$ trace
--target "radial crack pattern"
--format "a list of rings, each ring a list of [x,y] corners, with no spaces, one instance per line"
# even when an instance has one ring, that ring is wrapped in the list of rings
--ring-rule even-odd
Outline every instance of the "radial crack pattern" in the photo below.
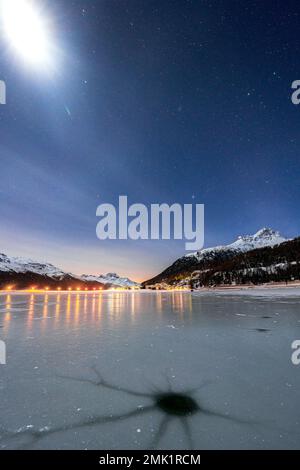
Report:
[[[242,425],[247,425],[252,424],[247,420],[238,419],[229,415],[210,410],[200,405],[192,395],[211,382],[204,383],[200,387],[181,392],[176,392],[172,390],[172,385],[170,380],[167,375],[167,383],[168,385],[166,390],[151,392],[143,392],[132,390],[122,386],[118,386],[111,384],[105,380],[96,368],[92,368],[93,372],[96,376],[96,380],[82,378],[59,376],[61,378],[82,383],[86,383],[96,387],[104,388],[136,397],[144,398],[152,401],[152,404],[140,405],[131,411],[115,415],[101,416],[90,417],[78,423],[67,424],[50,428],[46,427],[38,429],[27,428],[18,430],[14,432],[3,431],[0,438],[0,442],[10,442],[24,438],[28,438],[27,442],[21,444],[20,448],[27,448],[34,445],[39,441],[44,438],[58,433],[81,429],[88,427],[101,426],[110,423],[123,421],[157,411],[161,413],[163,417],[149,447],[151,449],[157,448],[159,444],[166,434],[171,422],[179,420],[186,438],[187,448],[193,449],[194,447],[190,425],[190,419],[195,415],[199,414],[203,416],[212,417],[229,420]]]

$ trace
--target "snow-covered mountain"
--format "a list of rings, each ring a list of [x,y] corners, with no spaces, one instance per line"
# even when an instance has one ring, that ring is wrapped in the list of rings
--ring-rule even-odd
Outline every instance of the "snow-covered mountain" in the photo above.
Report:
[[[17,257],[9,257],[4,254],[0,254],[0,272],[23,273],[27,273],[29,272],[41,275],[50,277],[54,279],[62,279],[67,274],[60,269],[52,265],[52,264],[36,262],[30,259],[23,258]]]
[[[197,252],[191,253],[184,256],[175,261],[173,264],[157,276],[142,284],[145,286],[160,283],[168,283],[177,279],[183,278],[185,275],[189,276],[194,270],[205,270],[212,261],[224,261],[233,257],[241,253],[245,253],[257,249],[279,245],[288,240],[282,236],[279,232],[268,228],[263,228],[253,235],[239,236],[233,243],[226,245],[222,245],[203,249]]]
[[[278,245],[288,240],[282,236],[279,232],[274,230],[270,228],[262,228],[257,232],[253,235],[239,236],[236,241],[228,245],[218,246],[210,248],[203,249],[197,252],[190,254],[186,255],[186,257],[195,257],[199,260],[208,257],[213,256],[216,254],[235,251],[241,252],[245,252],[264,247]]]
[[[96,276],[92,275],[88,275],[78,276],[71,273],[67,273],[60,269],[49,263],[41,263],[29,259],[18,257],[9,257],[4,254],[0,254],[0,280],[1,284],[6,284],[7,282],[15,284],[15,282],[24,286],[28,282],[29,284],[50,283],[51,286],[61,283],[67,283],[72,286],[81,282],[88,284],[88,286],[98,286],[112,287],[110,286],[131,288],[140,286],[139,284],[127,278],[123,278],[114,273],[109,273],[105,275]]]
[[[139,284],[133,281],[128,278],[124,278],[115,273],[107,273],[106,275],[102,275],[102,274],[98,276],[90,275],[82,275],[81,278],[85,281],[90,281],[99,282],[103,284],[108,284],[116,286],[124,287],[128,287],[130,288],[139,286]]]

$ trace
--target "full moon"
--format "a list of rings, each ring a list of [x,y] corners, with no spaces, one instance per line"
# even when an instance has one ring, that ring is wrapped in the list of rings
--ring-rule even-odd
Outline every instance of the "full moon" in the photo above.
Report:
[[[38,3],[31,0],[0,0],[0,10],[2,26],[6,40],[12,49],[22,57],[25,62],[35,65],[46,66],[49,62],[51,58],[50,49],[50,41],[47,23],[44,18],[42,12],[38,6]]]

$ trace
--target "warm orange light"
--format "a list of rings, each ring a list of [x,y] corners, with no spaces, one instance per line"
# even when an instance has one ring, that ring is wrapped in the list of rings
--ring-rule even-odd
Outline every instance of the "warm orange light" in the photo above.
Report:
[[[45,287],[45,290],[48,291],[49,289],[49,287]]]
[[[72,288],[70,287],[69,286],[68,291],[72,291]]]
[[[61,287],[58,287],[57,290],[60,291],[61,291]]]
[[[87,289],[89,288],[85,288],[85,291],[89,290]]]
[[[78,288],[75,290],[80,291],[80,287],[76,287]]]
[[[9,290],[9,291],[13,289],[13,287],[14,286],[11,285],[7,286],[7,290]]]

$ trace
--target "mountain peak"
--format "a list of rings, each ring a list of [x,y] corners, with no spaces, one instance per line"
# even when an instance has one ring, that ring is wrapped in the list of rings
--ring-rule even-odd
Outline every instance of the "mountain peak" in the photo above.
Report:
[[[78,276],[71,273],[67,273],[49,263],[41,263],[29,259],[17,257],[8,257],[7,255],[0,253],[0,274],[5,273],[6,275],[27,274],[31,275],[33,274],[48,278],[53,281],[62,281],[71,278],[74,280],[78,280],[86,282],[96,282],[102,285],[109,284],[119,287],[138,287],[139,284],[127,278],[124,278],[115,273],[109,273],[105,275],[93,276],[95,275],[86,275]],[[43,282],[45,282],[43,278]]]
[[[217,267],[224,262],[228,261],[241,254],[269,247],[273,248],[285,242],[291,241],[282,236],[280,232],[267,227],[263,227],[252,235],[239,236],[233,243],[226,245],[221,245],[203,249],[197,252],[191,253],[182,257],[177,260],[170,266],[157,276],[144,283],[144,285],[151,285],[162,282],[165,283],[175,282],[184,283],[186,279],[190,280],[193,272],[198,273],[202,272],[204,277],[206,272],[213,266]],[[179,282],[175,279],[181,279]]]
[[[273,246],[284,242],[288,240],[282,236],[279,231],[276,231],[270,228],[264,227],[256,232],[255,234],[251,235],[241,236],[234,242],[227,247],[241,250],[242,251],[248,251],[252,249],[259,248],[267,246]]]
[[[140,285],[134,281],[130,280],[129,278],[121,277],[116,273],[107,273],[106,275],[102,274],[98,275],[82,275],[80,278],[85,281],[100,282],[105,285],[105,284],[109,284],[121,287],[136,287]]]
[[[245,240],[252,239],[254,240],[264,238],[276,237],[280,237],[282,238],[279,231],[276,231],[270,228],[266,227],[264,227],[256,232],[256,233],[252,235],[248,235],[240,236],[239,235],[238,240]]]
[[[116,273],[110,273],[112,272],[108,273],[104,276],[108,277],[115,278],[120,278],[120,276]]]
[[[267,227],[265,227],[261,229],[252,236],[255,238],[261,238],[273,236],[277,237],[281,237],[280,232]]]
[[[231,251],[238,251],[243,252],[250,251],[255,249],[269,246],[271,247],[282,243],[289,240],[281,235],[279,231],[276,231],[270,228],[264,227],[252,235],[239,236],[233,243],[226,245],[217,246],[209,248],[205,248],[195,253],[191,253],[185,257],[191,257],[195,256],[199,259],[202,259],[204,255],[205,257],[214,255],[215,253],[219,253]]]

